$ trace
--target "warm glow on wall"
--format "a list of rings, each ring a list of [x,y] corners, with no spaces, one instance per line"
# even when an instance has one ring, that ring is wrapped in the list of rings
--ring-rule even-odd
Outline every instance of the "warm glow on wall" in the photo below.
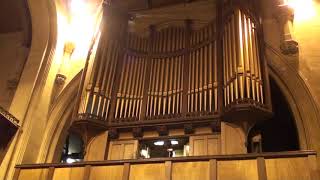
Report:
[[[89,50],[90,45],[94,36],[98,30],[98,25],[100,21],[101,17],[101,9],[99,5],[102,0],[68,0],[62,7],[60,10],[59,7],[57,13],[58,21],[58,40],[56,50],[56,60],[57,64],[61,64],[60,69],[65,69],[62,73],[70,77],[72,76],[82,69],[85,60]],[[62,61],[64,45],[68,43],[73,43],[75,48],[69,61]]]
[[[292,8],[294,9],[295,19],[297,21],[302,21],[309,20],[315,16],[316,14],[315,5],[313,1],[314,0],[287,0],[287,4]]]

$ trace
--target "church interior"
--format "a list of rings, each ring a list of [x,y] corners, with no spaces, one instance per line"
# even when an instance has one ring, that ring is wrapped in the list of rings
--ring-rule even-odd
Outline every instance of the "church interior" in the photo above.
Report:
[[[192,180],[320,180],[320,63],[320,0],[101,0],[25,0],[21,1],[1,0],[0,6],[0,179],[11,180]]]

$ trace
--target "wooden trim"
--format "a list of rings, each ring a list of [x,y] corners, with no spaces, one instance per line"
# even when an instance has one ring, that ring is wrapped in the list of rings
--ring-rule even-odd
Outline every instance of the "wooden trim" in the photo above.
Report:
[[[154,50],[154,37],[155,31],[154,33],[154,28],[152,25],[150,28],[150,35],[149,42],[148,53],[145,61],[147,61],[146,64],[146,73],[144,79],[143,96],[142,104],[141,109],[140,116],[140,120],[144,120],[146,115],[146,112],[148,104],[148,92],[151,79],[150,78],[151,70],[152,58],[152,54]]]
[[[86,165],[84,171],[83,180],[88,180],[90,177],[91,169],[91,165]]]
[[[21,169],[22,168],[17,167],[19,168],[16,167],[13,177],[13,179],[11,180],[18,180],[19,178],[20,173]]]
[[[183,116],[186,116],[188,112],[188,94],[189,76],[189,71],[190,53],[190,45],[191,27],[191,20],[186,20],[186,24],[185,43],[185,48],[187,53],[184,54],[183,65],[183,81],[182,106],[182,112],[181,112]]]
[[[52,180],[54,175],[55,167],[49,167],[48,172],[46,179],[47,180]]]
[[[264,157],[258,157],[257,160],[258,178],[260,180],[267,180],[266,166]]]
[[[165,179],[168,180],[172,180],[172,162],[170,161],[165,161]]]
[[[218,0],[217,3],[216,9],[217,15],[216,28],[217,26],[217,41],[216,45],[217,51],[217,69],[220,71],[217,73],[218,89],[218,111],[219,113],[223,113],[223,101],[224,103],[223,96],[223,71],[223,44],[222,40],[223,36],[223,23],[224,25],[223,16],[223,10],[222,12],[223,6],[223,0]]]
[[[126,128],[133,127],[150,126],[161,125],[180,124],[184,124],[189,123],[185,121],[189,121],[193,123],[193,124],[200,123],[208,122],[212,122],[212,120],[216,120],[221,119],[221,116],[219,115],[206,115],[208,116],[190,117],[184,117],[172,118],[160,119],[148,120],[131,122],[127,122],[111,123],[107,124],[108,127],[116,127],[114,128],[121,127],[128,127]]]
[[[218,176],[217,171],[217,161],[216,159],[212,159],[210,160],[209,161],[209,169],[210,167],[209,174],[210,172],[209,176],[210,180],[216,180],[218,179],[217,174]]]
[[[130,163],[124,163],[123,172],[122,180],[129,180],[130,174]]]
[[[114,118],[116,109],[117,93],[119,90],[120,83],[121,79],[122,69],[124,64],[125,58],[124,58],[126,53],[125,50],[126,45],[127,47],[127,42],[128,36],[127,27],[121,27],[126,29],[123,33],[125,34],[121,39],[120,37],[120,42],[119,47],[120,45],[119,55],[117,59],[116,58],[115,76],[113,80],[114,81],[112,86],[110,104],[110,111],[108,115],[108,122],[111,122]],[[124,23],[125,25],[125,22],[118,22],[120,23]],[[120,29],[118,33],[121,33],[121,31]]]
[[[123,160],[101,161],[94,161],[82,162],[70,164],[63,163],[41,164],[30,164],[16,165],[16,168],[27,169],[34,169],[54,167],[56,168],[69,167],[83,167],[86,165],[98,166],[113,165],[122,165],[126,163],[135,164],[161,163],[164,163],[165,161],[180,162],[204,161],[208,161],[212,159],[215,159],[220,161],[231,160],[257,159],[259,157],[263,157],[264,159],[279,158],[286,158],[303,157],[307,157],[311,155],[316,155],[316,151],[308,150],[304,151],[297,151],[281,152],[259,153],[242,154],[226,155],[201,156],[180,157],[172,158],[157,158],[147,159]]]
[[[311,180],[319,180],[320,178],[320,171],[317,166],[317,156],[315,155],[308,155],[308,160],[310,175]]]

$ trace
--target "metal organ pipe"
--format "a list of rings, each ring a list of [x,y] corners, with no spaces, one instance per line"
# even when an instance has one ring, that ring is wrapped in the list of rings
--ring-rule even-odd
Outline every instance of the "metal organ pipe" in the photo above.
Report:
[[[84,101],[86,106],[85,112],[104,119],[112,119],[112,123],[131,122],[142,120],[163,119],[175,118],[182,116],[204,116],[217,114],[219,105],[224,104],[225,108],[244,101],[259,104],[264,104],[263,82],[260,58],[259,44],[255,22],[252,18],[237,8],[232,14],[227,16],[223,29],[222,44],[218,43],[216,31],[216,23],[212,22],[197,30],[191,30],[190,24],[185,27],[170,27],[157,31],[153,29],[148,37],[141,36],[133,33],[129,33],[126,45],[127,51],[121,55],[122,47],[121,43],[104,35],[101,40],[98,53],[96,57],[86,91],[86,97]],[[223,101],[218,100],[218,86],[223,86]],[[217,50],[223,48],[222,59],[218,59]],[[223,70],[218,69],[218,64],[222,60],[222,66]],[[222,82],[218,82],[218,76],[223,75]],[[122,64],[120,68],[118,62],[122,57]],[[111,100],[115,97],[115,103]]]
[[[254,22],[253,20],[239,9],[236,9],[225,24],[224,27],[223,46],[224,50],[224,81],[225,85],[224,92],[224,102],[225,106],[243,101],[263,104],[263,91],[262,76],[258,43],[258,39]]]

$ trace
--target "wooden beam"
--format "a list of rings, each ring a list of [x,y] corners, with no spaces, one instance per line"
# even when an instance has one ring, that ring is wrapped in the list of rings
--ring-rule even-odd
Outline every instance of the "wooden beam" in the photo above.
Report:
[[[218,88],[218,112],[221,113],[223,112],[223,96],[224,98],[223,93],[223,43],[222,39],[223,35],[223,11],[222,13],[223,5],[223,0],[218,0],[216,8],[218,9],[214,10],[217,12],[217,19],[216,23],[217,33],[217,69],[219,70],[217,74]]]
[[[185,116],[187,115],[188,111],[188,94],[189,76],[189,71],[190,53],[190,43],[191,29],[191,25],[192,21],[190,20],[186,20],[186,27],[185,40],[186,44],[185,45],[185,50],[188,52],[184,54],[183,71],[183,90],[182,109],[182,115]]]
[[[165,176],[166,178],[164,179],[168,180],[172,180],[172,161],[165,161]]]
[[[267,180],[266,168],[265,161],[264,157],[258,157],[257,160],[258,177],[259,180]]]
[[[48,172],[46,179],[47,180],[53,180],[54,173],[55,169],[55,167],[49,167]]]
[[[91,171],[91,165],[86,165],[84,171],[83,180],[89,180]]]
[[[153,50],[154,42],[154,38],[155,28],[154,26],[150,26],[150,33],[148,50],[148,54],[146,60],[147,62],[146,67],[146,73],[144,78],[143,97],[141,109],[140,120],[144,120],[145,118],[147,106],[149,106],[148,102],[148,93],[150,82],[152,78],[150,78],[151,69],[152,53],[154,49]]]
[[[315,155],[309,155],[308,158],[309,166],[310,176],[310,180],[319,180],[320,178],[320,170],[318,169],[317,162],[317,156]]]
[[[210,160],[209,161],[209,169],[210,167],[209,174],[210,172],[209,176],[210,180],[217,180],[217,161],[216,159],[212,159]]]
[[[19,176],[20,174],[21,168],[16,168],[14,172],[13,179],[11,180],[19,180]]]
[[[124,163],[123,172],[122,180],[129,180],[130,174],[130,163]]]

